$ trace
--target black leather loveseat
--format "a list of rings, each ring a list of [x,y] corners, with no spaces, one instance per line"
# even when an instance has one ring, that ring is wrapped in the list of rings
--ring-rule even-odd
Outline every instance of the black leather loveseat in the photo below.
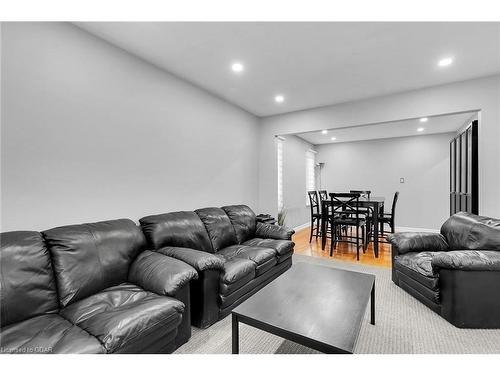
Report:
[[[190,266],[178,260],[158,253],[145,250],[145,238],[140,228],[127,218],[90,224],[75,225],[56,228],[44,232],[22,231],[1,233],[1,262],[1,323],[0,346],[3,353],[128,353],[171,352],[189,339],[191,332],[189,309],[189,281],[197,276],[196,271]]]
[[[192,324],[199,327],[207,327],[228,314],[236,306],[279,275],[291,267],[294,244],[291,239],[293,231],[278,226],[256,222],[255,214],[249,207],[241,205],[218,208],[206,208],[193,211],[175,212],[145,217],[140,222],[151,249],[163,254],[183,261],[194,267],[198,272],[198,279],[191,283],[191,304]]]
[[[392,281],[454,325],[463,328],[500,328],[500,220],[464,213],[452,215],[442,226],[441,233],[397,233],[389,235],[388,239],[392,245]]]

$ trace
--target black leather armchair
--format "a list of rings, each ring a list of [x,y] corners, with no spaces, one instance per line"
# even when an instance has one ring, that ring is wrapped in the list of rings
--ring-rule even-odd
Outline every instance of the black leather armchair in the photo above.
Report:
[[[171,352],[188,340],[191,333],[189,310],[189,282],[198,275],[193,268],[184,262],[150,251],[145,251],[145,239],[140,229],[130,220],[122,219],[104,222],[61,227],[42,232],[9,232],[1,234],[1,331],[0,338],[3,352],[23,353],[132,353]]]
[[[500,328],[500,300],[498,290],[500,283],[500,220],[466,213],[452,215],[443,225],[440,233],[397,233],[389,235],[388,239],[392,246],[392,281],[454,325],[461,328]]]
[[[160,253],[184,261],[198,271],[198,279],[191,282],[191,304],[192,324],[198,327],[207,327],[228,314],[236,306],[258,290],[291,267],[294,243],[290,240],[293,232],[282,227],[256,222],[255,214],[248,206],[238,205],[219,208],[205,208],[190,212],[176,212],[145,217],[139,220],[151,248]]]

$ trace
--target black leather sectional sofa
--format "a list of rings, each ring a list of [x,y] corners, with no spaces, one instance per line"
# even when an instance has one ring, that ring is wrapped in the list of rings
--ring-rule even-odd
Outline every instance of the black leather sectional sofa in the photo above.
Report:
[[[235,306],[261,287],[291,266],[293,244],[290,240],[292,232],[280,227],[256,223],[254,213],[246,206],[231,206],[152,216],[141,219],[142,229],[130,220],[124,219],[60,227],[42,232],[26,231],[1,233],[0,261],[0,299],[1,312],[0,345],[3,353],[170,353],[191,337],[191,323],[204,328],[229,312]]]
[[[139,220],[151,248],[160,253],[186,262],[197,270],[199,278],[191,283],[191,302],[192,324],[198,327],[207,327],[228,314],[236,306],[279,275],[291,267],[294,243],[290,240],[294,231],[275,225],[257,223],[255,214],[248,206],[238,205],[219,208],[206,208],[188,212],[177,212],[145,217]]]
[[[189,281],[197,276],[196,271],[184,262],[147,250],[144,235],[135,223],[127,219],[60,227],[40,233],[24,231],[3,233],[1,237],[1,344],[4,351],[16,353],[46,352],[53,353],[134,353],[171,352],[188,340],[191,334],[189,311]]]
[[[466,213],[460,213],[452,216],[441,226],[441,233],[397,233],[389,235],[388,239],[392,245],[392,281],[454,325],[461,328],[500,328],[500,220]]]

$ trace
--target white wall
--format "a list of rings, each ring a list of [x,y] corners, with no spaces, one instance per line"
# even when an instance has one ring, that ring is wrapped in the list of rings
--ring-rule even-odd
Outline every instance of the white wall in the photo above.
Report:
[[[439,229],[442,223],[449,215],[449,142],[456,133],[438,134],[322,145],[318,146],[318,161],[326,163],[322,171],[322,186],[330,192],[356,190],[370,190],[372,196],[382,196],[386,198],[385,207],[386,212],[390,212],[394,191],[400,192],[396,213],[396,226],[418,228]],[[400,183],[400,178],[404,178],[405,183]]]
[[[423,89],[392,95],[296,112],[264,118],[261,122],[260,144],[259,193],[260,211],[276,212],[276,165],[268,160],[274,160],[274,150],[273,135],[278,135],[350,126],[358,126],[366,124],[453,113],[464,111],[480,111],[479,116],[480,209],[480,213],[487,216],[500,217],[500,150],[500,75]]]
[[[257,209],[258,151],[258,118],[141,60],[69,24],[59,23],[4,23],[2,32],[1,135],[1,193],[2,230],[40,230],[59,225],[125,217],[136,219],[148,214],[243,202]]]
[[[287,212],[285,224],[290,227],[296,227],[304,224],[310,222],[310,207],[306,205],[306,152],[311,149],[314,150],[314,146],[294,135],[284,136],[285,139],[283,149],[283,196],[284,206]]]

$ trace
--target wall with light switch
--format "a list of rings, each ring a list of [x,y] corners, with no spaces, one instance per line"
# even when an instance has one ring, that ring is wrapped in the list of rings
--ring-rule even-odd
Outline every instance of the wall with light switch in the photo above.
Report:
[[[382,196],[386,198],[385,211],[390,212],[394,191],[400,192],[397,208],[396,226],[410,228],[439,229],[444,220],[449,216],[449,143],[455,133],[438,134],[342,143],[334,143],[317,146],[317,160],[325,163],[322,172],[322,187],[330,192],[356,190],[370,190],[373,196]]]

